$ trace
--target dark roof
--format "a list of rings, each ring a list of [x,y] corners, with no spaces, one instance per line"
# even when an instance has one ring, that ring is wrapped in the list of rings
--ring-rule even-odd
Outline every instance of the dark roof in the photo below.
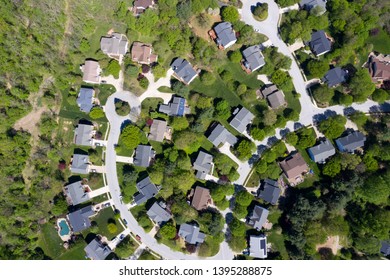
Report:
[[[96,214],[91,205],[78,210],[68,214],[68,219],[73,230],[73,232],[80,232],[90,227],[91,223],[89,219],[92,216]]]
[[[74,141],[76,145],[92,146],[92,134],[94,129],[93,125],[79,123],[76,129],[75,130],[75,136]]]
[[[390,241],[381,241],[381,247],[380,252],[386,256],[389,256],[390,254]]]
[[[260,49],[261,48],[257,45],[246,48],[243,52],[243,56],[245,60],[244,65],[244,66],[252,71],[254,71],[265,65],[265,61]]]
[[[146,178],[142,180],[136,184],[136,187],[139,193],[134,196],[134,199],[136,204],[140,204],[155,196],[158,192],[159,190],[156,186],[156,185],[151,182],[149,177],[146,177]]]
[[[144,145],[138,145],[135,152],[134,161],[134,165],[144,167],[149,167],[150,163],[150,161],[154,156],[155,154],[153,150],[152,151],[152,146]]]
[[[192,81],[197,75],[197,73],[193,68],[190,63],[186,60],[181,58],[177,58],[171,65],[172,68],[178,78],[186,84],[190,84]]]
[[[311,159],[316,162],[323,163],[324,163],[326,159],[335,154],[335,149],[331,142],[327,139],[319,144],[308,149],[308,153]]]
[[[327,38],[325,33],[323,30],[319,30],[319,31],[312,33],[310,43],[309,41],[309,45],[313,53],[318,56],[325,53],[330,51],[331,49],[331,43],[329,39]]]
[[[257,258],[267,258],[267,240],[265,236],[261,235],[262,236],[250,236],[250,246],[249,250],[250,252],[250,256]]]
[[[258,198],[260,198],[274,205],[276,204],[279,198],[280,194],[280,189],[277,181],[272,180],[268,179],[265,179],[261,185],[257,192]]]
[[[332,87],[342,83],[345,82],[348,76],[348,74],[346,71],[339,67],[335,67],[337,68],[330,69],[325,75],[323,79],[328,85],[328,87]]]
[[[210,190],[206,188],[198,186],[195,189],[195,190],[192,197],[191,206],[195,208],[196,210],[200,211],[206,209],[211,200]]]
[[[213,156],[202,151],[200,151],[193,165],[193,168],[197,171],[196,176],[198,178],[203,180],[206,176],[211,170],[213,163]]]
[[[77,205],[87,201],[90,199],[88,192],[85,191],[85,187],[80,183],[83,181],[77,181],[77,182],[67,185],[64,187],[65,193],[67,197],[68,202],[72,205]]]
[[[72,173],[84,174],[88,174],[89,172],[89,156],[87,155],[78,154],[74,154],[72,160],[71,168],[70,168]]]
[[[170,220],[171,216],[172,215],[158,203],[156,201],[150,208],[147,212],[147,215],[155,222],[159,224],[163,222],[166,222]]]
[[[110,248],[106,245],[102,244],[101,242],[96,239],[93,239],[84,249],[84,250],[89,258],[93,260],[105,260],[110,253],[112,252]]]
[[[81,87],[79,92],[78,97],[76,101],[78,105],[80,108],[80,110],[86,113],[89,113],[93,106],[93,100],[94,90],[91,88],[87,88]]]
[[[217,147],[221,144],[230,143],[228,144],[233,145],[237,142],[237,138],[231,133],[223,126],[220,124],[218,124],[213,130],[209,136],[208,135],[208,140],[213,143],[213,145]]]
[[[199,227],[193,225],[187,224],[181,224],[180,227],[178,235],[183,238],[184,238],[187,243],[192,244],[203,243],[205,238],[205,234],[200,232],[200,231]]]
[[[214,28],[217,38],[217,44],[222,46],[225,48],[229,47],[237,41],[236,35],[234,31],[231,23],[227,22],[222,22],[217,25]]]
[[[358,131],[355,131],[351,133],[344,137],[339,138],[335,141],[337,146],[340,151],[345,152],[353,152],[358,148],[363,147],[366,139],[365,135]]]
[[[244,133],[246,130],[248,125],[252,122],[255,117],[249,110],[244,107],[242,107],[234,117],[229,124],[236,130],[241,133]]]
[[[280,90],[274,85],[270,85],[263,88],[262,93],[263,97],[266,98],[271,108],[275,109],[286,104],[285,98],[283,92]]]
[[[316,7],[321,7],[324,12],[326,11],[326,6],[327,0],[301,0],[299,4],[300,4],[300,6],[305,8],[306,9],[310,11],[312,9]]]
[[[164,104],[161,104],[159,107],[159,112],[165,113],[166,114],[170,116],[183,116],[186,114],[190,113],[190,112],[189,108],[185,106],[186,99],[179,97],[174,97],[172,101],[168,105]]]
[[[258,230],[262,230],[261,229],[267,220],[267,219],[269,212],[268,210],[262,207],[256,205],[254,209],[253,210],[252,215],[249,219],[248,224]]]

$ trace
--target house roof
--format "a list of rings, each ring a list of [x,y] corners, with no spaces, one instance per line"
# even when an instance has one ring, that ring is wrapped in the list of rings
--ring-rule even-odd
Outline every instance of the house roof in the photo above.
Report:
[[[94,89],[81,87],[78,96],[77,101],[76,101],[81,111],[88,113],[89,113],[93,106],[93,103]]]
[[[78,154],[74,154],[72,160],[71,168],[71,172],[75,173],[84,174],[88,174],[89,172],[89,156],[87,155]]]
[[[161,207],[159,203],[155,202],[150,208],[147,212],[147,214],[150,218],[151,219],[158,224],[169,221],[171,217],[171,214],[166,210],[162,207]]]
[[[135,203],[138,204],[145,202],[156,195],[157,194],[159,190],[156,186],[156,185],[151,182],[149,177],[147,177],[137,183],[136,182],[136,187],[139,193],[138,194],[134,196]]]
[[[313,161],[323,163],[326,159],[335,154],[335,149],[331,142],[327,139],[319,144],[308,149],[309,156],[310,156]]]
[[[172,68],[177,77],[186,84],[190,84],[194,78],[198,75],[197,73],[192,66],[187,60],[181,58],[177,58],[171,65]]]
[[[155,154],[151,146],[147,145],[138,145],[135,151],[134,163],[136,166],[149,167],[150,163],[150,161],[154,156]]]
[[[346,71],[339,67],[335,67],[337,68],[330,69],[325,75],[323,79],[328,85],[328,87],[332,87],[337,85],[346,81],[348,75]]]
[[[254,209],[253,210],[252,215],[249,219],[248,224],[258,230],[262,230],[261,229],[267,220],[267,219],[269,212],[268,210],[262,207],[256,205]]]
[[[111,37],[102,37],[100,42],[100,46],[102,51],[104,54],[113,55],[125,55],[128,49],[128,41],[126,36],[122,34],[116,33],[112,33]]]
[[[68,219],[73,230],[73,232],[80,232],[90,227],[91,223],[89,219],[92,216],[96,214],[91,205],[78,210],[68,214]]]
[[[133,5],[135,5],[133,6],[139,9],[141,8],[145,9],[148,8],[148,7],[153,5],[154,1],[152,0],[135,0]]]
[[[239,111],[234,117],[231,121],[230,124],[233,128],[237,130],[238,132],[243,133],[246,131],[248,125],[252,122],[255,117],[249,110],[244,107],[242,107]]]
[[[369,71],[371,76],[374,81],[379,81],[386,80],[390,79],[390,55],[385,56],[381,54],[376,56],[372,55],[370,56],[368,65],[369,67]]]
[[[83,73],[83,81],[89,83],[100,83],[100,74],[101,70],[100,66],[98,62],[93,60],[86,60],[84,64],[81,68],[81,69]]]
[[[281,168],[289,179],[294,178],[306,171],[308,170],[308,166],[306,162],[304,160],[300,153],[296,153],[292,155],[291,155],[281,162],[280,163]]]
[[[366,139],[365,135],[358,131],[355,131],[351,133],[344,137],[339,138],[335,141],[339,149],[343,152],[353,152],[358,148],[363,147]]]
[[[64,187],[65,193],[68,199],[68,202],[72,205],[77,205],[85,202],[89,200],[90,198],[88,192],[85,191],[85,187],[81,184],[81,181],[80,181],[67,185]]]
[[[390,254],[390,241],[381,241],[381,247],[380,252],[386,256],[389,256]]]
[[[269,95],[278,90],[279,89],[275,86],[277,85],[271,84],[273,85],[269,85],[263,88],[263,90],[261,91],[264,98],[265,98]]]
[[[143,64],[149,64],[153,63],[157,61],[157,55],[153,54],[152,51],[153,51],[151,45],[142,43],[140,42],[134,42],[131,51],[131,56],[133,61]]]
[[[211,171],[213,163],[213,156],[202,151],[200,151],[193,165],[193,168],[197,171],[196,176],[198,178],[203,180],[206,176]]]
[[[218,124],[213,130],[210,135],[209,134],[208,140],[213,143],[213,145],[217,147],[221,144],[230,143],[228,144],[233,145],[237,142],[237,138],[232,134],[223,126],[220,124]]]
[[[99,241],[95,239],[93,239],[84,249],[85,253],[86,252],[87,257],[93,260],[105,260],[110,253],[112,252],[110,248],[106,245],[103,244]]]
[[[250,246],[249,251],[250,256],[257,258],[267,258],[267,240],[265,236],[252,236],[254,235],[250,236]]]
[[[244,66],[252,71],[252,72],[256,70],[265,65],[265,61],[260,49],[261,48],[257,45],[246,48],[243,52],[243,56],[245,60],[244,65]]]
[[[181,224],[180,226],[178,235],[183,238],[184,238],[187,243],[192,244],[203,243],[205,238],[205,234],[200,232],[200,231],[199,227],[193,225],[185,224]]]
[[[267,98],[269,104],[271,108],[275,109],[286,104],[285,98],[283,92],[280,90],[278,90],[268,95]]]
[[[273,180],[267,179],[265,179],[261,185],[257,192],[257,197],[262,199],[274,205],[276,204],[279,198],[280,194],[280,190],[278,182]]]
[[[189,107],[186,107],[186,101],[184,98],[178,97],[174,97],[172,101],[168,105],[164,104],[161,104],[159,107],[159,112],[165,113],[166,114],[170,116],[183,116],[186,114],[190,113],[190,111]]]
[[[148,136],[148,139],[153,141],[162,142],[163,142],[165,133],[167,129],[167,122],[162,120],[158,120],[154,119],[152,124],[150,128],[150,132]]]
[[[222,22],[217,25],[214,28],[217,38],[217,44],[222,46],[226,48],[232,44],[237,41],[236,35],[230,22]]]
[[[195,190],[192,197],[191,206],[195,208],[196,210],[200,211],[206,209],[211,200],[210,190],[206,188],[198,186],[195,189]]]
[[[310,11],[312,9],[316,7],[321,7],[325,13],[326,9],[326,6],[327,0],[301,0],[299,4],[300,4],[300,6],[305,8],[306,9]]]
[[[325,33],[323,30],[319,30],[319,31],[312,33],[310,43],[309,41],[309,45],[313,53],[318,56],[325,53],[330,51],[331,49],[331,43],[329,39],[327,38]]]
[[[92,146],[92,134],[95,126],[87,124],[81,124],[80,122],[75,130],[75,136],[74,141],[76,145]]]

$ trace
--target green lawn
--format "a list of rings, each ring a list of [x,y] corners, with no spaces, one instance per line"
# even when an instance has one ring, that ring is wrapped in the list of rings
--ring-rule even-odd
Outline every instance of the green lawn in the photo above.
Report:
[[[201,148],[205,149],[207,151],[211,151],[213,148],[213,144],[208,140],[206,136],[203,135],[201,144]]]
[[[146,211],[144,203],[143,205],[138,205],[130,209],[131,212],[138,222],[138,224],[142,227],[143,227],[146,232],[149,232],[153,227],[154,226],[152,222],[146,214]]]
[[[157,258],[149,252],[145,250],[144,250],[140,257],[139,256],[138,260],[159,260],[159,258]]]
[[[84,250],[84,249],[87,244],[86,244],[84,240],[80,241],[75,244],[58,258],[60,260],[85,260],[85,256],[86,254]]]
[[[246,187],[249,187],[250,188],[259,186],[260,177],[259,176],[255,170],[254,170],[248,180],[247,179]]]
[[[267,242],[271,243],[272,245],[272,250],[274,251],[278,251],[281,255],[284,261],[289,259],[289,256],[287,250],[285,246],[285,242],[284,237],[282,234],[278,234],[276,231],[272,231],[268,236],[267,234]]]
[[[385,30],[381,29],[378,35],[372,36],[369,37],[366,42],[374,45],[374,51],[377,51],[384,54],[389,54],[390,52],[390,36]]]
[[[110,240],[124,230],[123,229],[123,228],[114,215],[114,212],[111,207],[101,210],[97,216],[93,218],[94,222],[95,220],[99,229],[98,233],[104,236],[105,236]],[[107,226],[110,223],[115,223],[117,227],[117,231],[116,232],[112,233],[108,231]]]
[[[105,105],[109,96],[115,92],[116,92],[116,90],[114,86],[107,84],[103,84],[95,87],[97,98],[99,99],[100,103],[101,106]]]

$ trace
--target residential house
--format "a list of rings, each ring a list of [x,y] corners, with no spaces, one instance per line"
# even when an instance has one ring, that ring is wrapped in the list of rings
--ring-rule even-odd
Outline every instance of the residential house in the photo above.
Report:
[[[157,62],[158,55],[154,54],[153,51],[152,47],[150,44],[146,44],[139,42],[134,42],[131,51],[131,56],[133,61],[138,63],[141,64],[145,64],[149,65]]]
[[[96,213],[93,208],[94,207],[90,205],[70,213],[67,216],[73,231],[73,232],[77,233],[89,228],[91,226],[90,217],[91,217],[97,214]]]
[[[259,45],[255,45],[247,48],[242,52],[243,57],[242,66],[243,68],[248,74],[253,72],[265,65],[265,61],[260,49]]]
[[[88,185],[84,185],[83,186],[82,181],[77,181],[64,187],[64,192],[66,196],[68,205],[74,205],[74,206],[85,202],[89,200],[90,198],[89,194],[91,190]]]
[[[265,87],[264,87],[262,91],[261,92],[264,98],[266,98],[270,107],[273,109],[276,109],[282,106],[285,106],[286,104],[284,93],[275,86],[277,85],[269,85]]]
[[[190,196],[192,197],[191,204],[191,206],[195,208],[196,210],[201,211],[207,209],[208,205],[211,203],[211,199],[210,190],[206,188],[198,186],[196,188],[191,190]]]
[[[141,204],[145,202],[156,195],[157,194],[159,190],[156,186],[156,185],[151,182],[150,177],[147,177],[135,184],[138,191],[138,193],[134,196],[134,200],[137,205]]]
[[[95,92],[93,88],[89,88],[81,87],[79,92],[78,97],[76,101],[79,107],[82,112],[89,113],[91,110],[94,104],[94,98]]]
[[[386,55],[380,54],[376,55],[372,53],[369,57],[368,64],[369,73],[370,73],[373,82],[378,84],[381,85],[386,81],[390,81],[390,55]]]
[[[215,40],[216,43],[219,49],[226,49],[236,43],[237,39],[236,34],[231,23],[227,22],[222,22],[218,24],[213,28],[214,29],[209,31],[209,34],[213,40]]]
[[[105,260],[110,253],[112,252],[110,248],[105,244],[102,243],[101,240],[97,240],[95,237],[84,249],[84,250],[86,253],[87,257],[91,259],[92,260]]]
[[[179,230],[178,235],[186,241],[187,243],[192,244],[199,244],[203,243],[205,238],[205,234],[200,232],[200,228],[196,226],[188,224],[181,224]]]
[[[250,237],[250,241],[249,254],[251,257],[264,259],[267,258],[267,240],[266,236],[262,235],[258,236],[251,235]]]
[[[152,124],[150,128],[150,132],[148,136],[148,139],[153,141],[162,142],[163,142],[164,138],[168,139],[169,140],[171,139],[172,131],[171,127],[168,127],[166,121],[154,119]]]
[[[365,135],[358,131],[354,131],[354,132],[348,134],[347,136],[336,139],[335,142],[339,150],[339,151],[344,152],[353,153],[359,148],[363,147],[366,140],[366,139]]]
[[[323,30],[319,30],[319,31],[312,33],[310,42],[309,43],[310,48],[313,53],[317,56],[318,56],[322,55],[331,51],[331,42],[324,31]]]
[[[166,207],[162,207],[163,203],[159,203],[155,202],[154,203],[149,209],[147,212],[147,214],[151,220],[152,220],[159,225],[165,222],[168,222],[171,218],[171,214],[164,208]]]
[[[308,149],[308,153],[310,157],[314,162],[319,163],[325,163],[326,159],[327,159],[332,156],[336,153],[335,149],[331,142],[327,139],[326,139],[319,144]]]
[[[280,194],[281,190],[280,190],[278,182],[270,179],[265,179],[262,183],[257,191],[257,197],[264,200],[265,201],[274,205],[276,204],[280,196]]]
[[[267,219],[269,212],[268,210],[262,207],[256,205],[254,209],[253,210],[252,215],[249,217],[248,224],[249,225],[258,230],[261,230],[267,221]]]
[[[134,0],[133,6],[132,10],[135,16],[139,16],[140,14],[144,13],[147,8],[150,8],[154,6],[155,2],[152,0]]]
[[[385,256],[390,256],[390,241],[381,241],[381,247],[380,252]]]
[[[118,60],[121,61],[124,55],[127,53],[128,49],[128,41],[127,37],[123,34],[117,33],[112,33],[112,35],[108,37],[102,37],[100,43],[100,47],[103,53],[109,56],[110,57]]]
[[[196,170],[196,177],[199,179],[204,180],[207,174],[212,174],[212,170],[214,165],[213,162],[213,156],[209,154],[202,151],[200,151],[193,165],[194,170]]]
[[[303,180],[303,174],[307,173],[309,171],[309,167],[299,152],[296,153],[291,155],[281,162],[280,161],[280,166],[282,169],[288,180],[291,185],[295,185],[301,183]]]
[[[89,172],[89,156],[87,155],[78,154],[74,154],[72,158],[71,166],[70,169],[72,173],[83,174],[88,174]]]
[[[102,71],[98,62],[93,60],[85,60],[85,63],[80,68],[83,73],[83,81],[87,83],[95,84],[99,84],[101,80],[101,75],[100,77],[101,71]]]
[[[232,146],[237,143],[237,138],[231,133],[223,126],[219,123],[213,130],[207,139],[211,142],[212,142],[215,147],[217,147],[217,148],[226,143],[228,143]]]
[[[92,137],[95,135],[94,126],[90,124],[85,124],[79,123],[75,130],[74,142],[76,145],[87,146],[92,146]]]
[[[172,75],[185,84],[188,85],[198,76],[197,72],[194,69],[190,63],[186,60],[181,58],[177,58],[171,65],[172,70],[173,68],[174,74]]]
[[[326,6],[327,0],[301,0],[299,4],[300,7],[305,10],[310,11],[315,8],[318,9],[319,9],[319,15],[321,15],[326,12]]]
[[[170,116],[185,116],[185,115],[190,113],[190,109],[186,103],[186,99],[185,99],[181,97],[173,97],[173,100],[168,104],[161,104],[158,111],[162,113],[164,113]]]
[[[327,84],[329,88],[334,87],[346,81],[348,77],[348,72],[339,67],[337,67],[332,69],[331,69],[327,72],[322,80]]]
[[[135,151],[134,161],[134,165],[144,167],[149,167],[151,160],[155,157],[155,153],[151,146],[145,145],[138,145]]]
[[[236,109],[234,113],[235,116],[234,117],[230,122],[229,124],[236,130],[242,134],[242,133],[246,132],[248,125],[252,122],[255,117],[249,110],[244,107],[243,106],[240,110]]]

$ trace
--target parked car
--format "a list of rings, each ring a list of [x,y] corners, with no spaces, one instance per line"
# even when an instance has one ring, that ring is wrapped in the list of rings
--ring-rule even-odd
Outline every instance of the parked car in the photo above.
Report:
[[[126,226],[127,225],[127,221],[124,219],[123,218],[123,222]]]
[[[137,236],[135,237],[137,241],[141,241],[141,237],[139,235],[135,235]]]
[[[121,240],[123,240],[125,238],[125,234],[121,234],[119,238]]]

